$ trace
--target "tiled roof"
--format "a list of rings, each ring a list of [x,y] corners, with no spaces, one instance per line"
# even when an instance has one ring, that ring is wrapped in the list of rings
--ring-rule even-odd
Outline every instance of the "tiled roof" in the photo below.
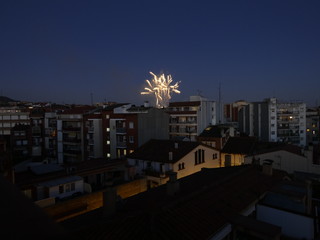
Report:
[[[160,162],[175,162],[179,160],[202,143],[197,142],[183,141],[165,140],[161,140],[151,139],[146,143],[141,146],[132,153],[126,156],[127,158],[136,159],[146,160]],[[172,159],[173,160],[169,161],[169,152],[172,152]],[[175,148],[175,144],[177,144],[177,148]]]
[[[284,175],[282,172],[274,171],[274,176],[263,175],[261,169],[256,166],[239,166],[235,167],[212,169],[204,169],[199,172],[184,178],[178,180],[180,184],[180,190],[175,196],[170,196],[166,194],[166,185],[151,189],[140,194],[124,200],[124,203],[120,205],[115,215],[111,217],[103,217],[101,209],[65,221],[61,223],[64,228],[72,233],[75,239],[115,239],[119,240],[130,239],[208,239],[228,223],[231,218],[240,213],[252,204],[263,194],[279,183]]]
[[[252,137],[230,137],[226,143],[221,151],[221,152],[225,153],[242,154],[250,154],[253,152],[257,139]]]

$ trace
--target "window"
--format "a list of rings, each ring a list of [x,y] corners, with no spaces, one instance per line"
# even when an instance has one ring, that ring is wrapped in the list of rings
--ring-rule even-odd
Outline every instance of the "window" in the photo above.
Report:
[[[60,194],[64,192],[64,187],[65,186],[61,185],[59,187],[59,192]]]
[[[70,184],[66,184],[66,192],[70,192],[70,186],[71,188]]]
[[[217,159],[218,158],[217,153],[214,153],[213,155],[213,159]]]
[[[109,119],[111,117],[108,115],[106,115],[106,119]]]
[[[71,183],[71,191],[75,191],[75,183]]]
[[[129,122],[129,128],[132,129],[134,128],[134,123],[133,122]]]
[[[195,165],[202,163],[206,162],[205,161],[204,157],[205,153],[205,150],[201,149],[197,150],[195,153],[194,151],[195,157]]]
[[[130,143],[134,143],[134,136],[129,136],[129,141]]]
[[[106,132],[110,132],[110,128],[106,128]]]
[[[107,145],[110,145],[110,141],[108,139],[107,141]]]
[[[178,166],[178,170],[182,170],[186,168],[185,167],[184,163],[179,163]]]

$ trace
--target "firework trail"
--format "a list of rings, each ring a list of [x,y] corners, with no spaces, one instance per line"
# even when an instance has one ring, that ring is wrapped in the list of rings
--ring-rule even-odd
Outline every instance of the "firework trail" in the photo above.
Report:
[[[154,73],[150,72],[150,73],[153,77],[152,81],[146,80],[148,87],[143,88],[147,91],[140,92],[142,93],[140,94],[154,94],[154,95],[156,99],[156,107],[159,108],[167,107],[169,105],[169,101],[171,98],[171,94],[174,93],[178,93],[179,95],[180,91],[178,89],[180,81],[172,85],[171,84],[173,81],[171,75],[167,75],[167,77],[165,77],[164,73],[159,76],[155,75]]]

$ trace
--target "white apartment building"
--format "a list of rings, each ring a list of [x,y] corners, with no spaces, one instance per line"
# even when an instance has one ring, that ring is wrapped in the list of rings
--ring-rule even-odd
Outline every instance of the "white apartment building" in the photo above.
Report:
[[[247,106],[243,106],[239,111],[239,131],[247,134],[250,136],[255,136],[263,141],[280,142],[285,142],[306,147],[306,103],[279,103],[276,98],[271,98],[260,102],[253,102],[248,104]]]
[[[200,96],[191,96],[190,101],[182,102],[173,102],[169,104],[168,112],[170,116],[169,129],[169,135],[170,139],[177,138],[187,138],[192,141],[196,141],[196,137],[209,125],[216,125],[218,121],[218,117],[217,102],[209,100]]]

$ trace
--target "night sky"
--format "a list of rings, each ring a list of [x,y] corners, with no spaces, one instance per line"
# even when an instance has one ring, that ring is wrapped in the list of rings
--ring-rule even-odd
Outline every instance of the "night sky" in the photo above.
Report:
[[[142,1],[127,0],[121,1],[43,0],[39,1],[27,0],[1,0],[0,5],[0,94],[18,100],[90,104],[92,98],[94,102],[108,101],[127,102],[141,105],[146,100],[151,101],[151,97],[139,95],[146,85],[145,79],[153,79],[149,72],[171,74],[174,82],[181,81],[180,86],[181,94],[173,95],[172,101],[186,101],[190,95],[199,94],[211,100],[218,100],[220,82],[222,101],[226,103],[239,100],[260,101],[269,97],[276,97],[283,101],[303,101],[312,106],[320,104],[320,0],[262,0],[246,1],[242,0],[174,1],[154,0]]]

